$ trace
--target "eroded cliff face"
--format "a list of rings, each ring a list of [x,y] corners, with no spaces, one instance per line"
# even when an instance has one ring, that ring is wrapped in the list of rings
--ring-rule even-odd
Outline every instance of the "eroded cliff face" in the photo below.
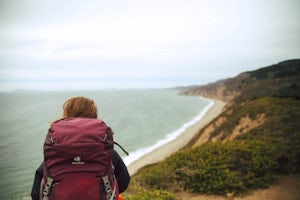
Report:
[[[233,78],[231,78],[224,80],[219,81],[198,87],[188,88],[181,93],[181,94],[186,95],[197,95],[209,98],[217,99],[226,102],[226,103],[230,103],[230,101],[237,97],[241,94],[241,83],[242,83],[249,78],[250,74],[248,73],[243,73]]]
[[[194,140],[196,142],[191,146],[195,147],[199,146],[207,142],[212,140],[211,137],[212,137],[211,134],[212,133],[219,127],[223,124],[226,123],[227,118],[223,117],[219,117],[214,120],[214,121],[209,124],[203,129],[202,130],[200,134],[195,136],[195,137],[199,137]]]
[[[218,131],[216,130],[227,122],[227,117],[221,116],[218,117],[199,132],[199,134],[195,136],[194,140],[194,144],[191,146],[195,147],[199,146],[207,142],[212,142],[221,141],[225,142],[227,141],[231,141],[244,134],[246,134],[255,128],[259,126],[263,125],[266,119],[266,115],[263,113],[259,113],[261,114],[257,114],[254,118],[250,118],[249,115],[247,115],[240,117],[239,121],[236,125],[232,127],[231,131],[225,130]]]
[[[259,114],[257,114],[252,120],[248,115],[241,118],[239,122],[233,129],[233,131],[229,135],[225,137],[224,141],[231,141],[238,137],[239,136],[245,134],[249,132],[253,129],[259,126],[263,125],[266,119],[266,115],[263,113]],[[211,139],[214,141],[216,137],[215,137]]]

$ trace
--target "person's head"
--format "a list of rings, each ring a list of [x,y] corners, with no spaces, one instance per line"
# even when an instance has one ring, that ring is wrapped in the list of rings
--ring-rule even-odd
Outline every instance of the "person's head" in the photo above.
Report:
[[[94,102],[94,101],[84,97],[73,97],[65,102],[63,105],[63,118],[79,117],[88,118],[97,118],[97,108]]]

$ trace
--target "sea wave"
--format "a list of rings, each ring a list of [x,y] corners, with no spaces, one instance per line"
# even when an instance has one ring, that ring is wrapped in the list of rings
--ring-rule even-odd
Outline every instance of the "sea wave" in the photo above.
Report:
[[[159,140],[154,144],[150,146],[142,148],[137,149],[136,151],[130,152],[129,151],[129,156],[124,157],[122,158],[127,167],[128,166],[135,161],[148,154],[162,146],[174,140],[179,136],[184,133],[187,129],[202,119],[210,108],[212,107],[214,103],[212,100],[201,97],[198,97],[204,100],[208,100],[209,102],[207,106],[196,116],[191,120],[183,124],[181,127],[174,131],[166,135],[166,137],[160,140]]]

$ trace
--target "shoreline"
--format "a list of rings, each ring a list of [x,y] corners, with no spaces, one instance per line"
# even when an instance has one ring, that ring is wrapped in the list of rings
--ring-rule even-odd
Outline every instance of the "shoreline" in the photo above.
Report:
[[[137,160],[132,162],[127,166],[128,170],[128,171],[131,176],[135,174],[138,170],[147,165],[156,163],[162,161],[172,154],[174,153],[185,146],[193,137],[197,131],[198,131],[211,121],[221,113],[225,104],[225,102],[219,100],[213,99],[209,99],[214,102],[213,103],[213,104],[202,118],[194,124],[189,127],[181,134],[175,139],[164,145],[143,156]]]

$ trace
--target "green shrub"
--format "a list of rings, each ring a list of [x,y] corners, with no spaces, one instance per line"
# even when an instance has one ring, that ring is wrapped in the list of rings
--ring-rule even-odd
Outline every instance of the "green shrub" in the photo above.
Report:
[[[250,189],[265,187],[275,180],[275,171],[277,164],[275,154],[276,152],[274,146],[256,141],[246,142],[241,141],[237,142],[229,142],[223,143],[219,142],[213,143],[207,143],[203,146],[178,152],[170,157],[164,162],[142,169],[138,176],[141,185],[144,185],[149,188],[162,189],[172,191],[181,189],[192,192],[211,194],[225,194],[229,192],[233,192],[237,194],[242,193]]]
[[[125,194],[123,198],[125,200],[161,200],[176,200],[175,195],[172,194],[166,191],[160,190],[152,190],[152,191],[144,189],[145,188],[141,188],[133,194],[129,195],[130,194]]]

